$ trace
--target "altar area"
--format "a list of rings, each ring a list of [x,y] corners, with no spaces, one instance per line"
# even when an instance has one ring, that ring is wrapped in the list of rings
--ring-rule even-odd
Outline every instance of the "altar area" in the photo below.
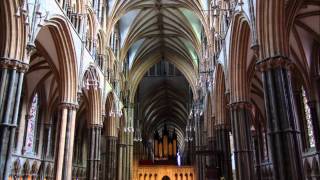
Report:
[[[133,180],[196,180],[195,171],[193,166],[186,166],[166,165],[140,165],[137,169],[137,170],[133,172]]]
[[[178,141],[176,131],[174,128],[170,129],[164,124],[163,130],[155,131],[151,141],[145,141],[136,144],[136,156],[137,158],[133,166],[133,180],[197,180],[194,167],[186,161],[182,160],[183,156],[187,158],[187,150],[182,151],[181,147],[182,143]]]

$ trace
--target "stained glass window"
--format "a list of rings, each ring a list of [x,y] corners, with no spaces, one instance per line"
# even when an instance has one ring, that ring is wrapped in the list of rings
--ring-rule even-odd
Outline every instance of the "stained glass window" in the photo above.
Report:
[[[307,137],[308,147],[311,148],[315,147],[315,141],[313,133],[313,128],[311,116],[310,108],[308,104],[308,100],[306,96],[306,92],[305,92],[304,88],[302,88],[302,92],[303,104],[305,116],[306,124],[305,122],[306,127],[305,128],[307,132],[306,133]]]
[[[39,111],[39,97],[37,93],[33,96],[29,111],[28,118],[27,132],[26,139],[26,152],[34,152],[35,148],[36,137],[37,129],[37,122]]]

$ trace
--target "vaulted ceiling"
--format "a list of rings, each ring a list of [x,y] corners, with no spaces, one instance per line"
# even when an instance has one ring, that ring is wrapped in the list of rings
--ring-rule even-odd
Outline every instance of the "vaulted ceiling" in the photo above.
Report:
[[[145,76],[142,80],[139,86],[139,90],[137,91],[136,98],[137,103],[139,103],[139,122],[142,133],[145,138],[152,138],[155,131],[161,132],[164,125],[168,125],[166,126],[173,131],[174,128],[177,133],[178,138],[179,146],[182,151],[184,143],[185,128],[187,124],[188,116],[188,106],[189,102],[192,97],[187,80],[181,75],[173,76],[169,76],[166,75],[162,76]]]
[[[138,0],[133,3],[122,1],[113,1],[109,2],[109,7],[115,10],[108,12],[115,17],[120,16],[113,12],[122,12],[116,25],[119,29],[121,50],[120,51],[120,61],[128,60],[129,64],[131,83],[139,84],[139,90],[143,92],[140,103],[142,112],[141,127],[144,132],[152,135],[153,132],[160,129],[166,124],[171,128],[176,128],[180,143],[182,143],[188,114],[187,104],[189,85],[195,84],[198,67],[198,62],[201,57],[201,41],[206,31],[205,11],[208,7],[208,0],[196,0],[192,1],[186,0]],[[186,77],[178,83],[174,83],[175,81],[162,79],[159,83],[151,83],[153,86],[144,87],[146,80],[143,76],[148,69],[163,59],[175,65]],[[140,72],[141,79],[136,78]],[[134,87],[131,92],[136,94]],[[140,88],[148,88],[143,90]]]
[[[123,60],[128,57],[130,62],[130,67],[134,66],[138,61],[142,61],[150,56],[158,54],[161,56],[166,56],[169,54],[175,54],[177,58],[189,64],[192,68],[196,70],[200,52],[201,44],[201,33],[203,29],[205,21],[203,10],[209,6],[207,0],[197,0],[193,1],[179,0],[145,0],[129,1],[129,2],[113,0],[109,2],[109,7],[114,10],[109,13],[118,12],[122,12],[122,13],[118,22],[117,20],[120,33],[121,51],[120,59]],[[122,11],[119,9],[126,9]]]

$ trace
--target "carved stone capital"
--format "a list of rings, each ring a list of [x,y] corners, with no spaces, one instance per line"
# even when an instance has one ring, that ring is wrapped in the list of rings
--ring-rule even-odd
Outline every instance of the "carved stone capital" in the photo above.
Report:
[[[261,60],[256,63],[256,69],[259,71],[264,72],[271,69],[282,68],[288,69],[289,70],[291,69],[293,64],[289,58],[284,56],[278,55],[279,56],[275,56],[271,57]]]
[[[79,106],[77,103],[63,102],[62,101],[59,105],[60,108],[63,109],[73,110],[77,110]]]
[[[15,69],[21,72],[26,72],[29,68],[29,64],[26,63],[20,60],[6,58],[4,57],[0,57],[0,68],[5,69]]]
[[[102,129],[103,127],[103,125],[99,124],[90,124],[89,127],[91,129]]]
[[[240,101],[238,102],[234,102],[228,105],[231,110],[245,109],[250,110],[251,110],[252,106],[253,105],[249,102],[245,101]]]
[[[78,92],[77,95],[77,103],[80,105],[83,99],[82,100],[83,96],[83,92]]]
[[[230,126],[226,124],[217,124],[217,126],[216,124],[214,128],[216,132],[217,131],[221,131],[219,130],[228,131],[230,130]]]

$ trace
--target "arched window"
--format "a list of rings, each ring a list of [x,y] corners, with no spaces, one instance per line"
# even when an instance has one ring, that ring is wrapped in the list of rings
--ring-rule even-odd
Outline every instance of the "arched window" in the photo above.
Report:
[[[26,138],[25,145],[25,149],[27,153],[37,153],[38,151],[39,142],[40,138],[40,126],[41,128],[40,121],[40,108],[39,103],[40,105],[40,99],[38,93],[35,93],[32,98],[32,99],[28,113],[27,120]]]
[[[314,148],[315,146],[315,141],[313,133],[313,127],[312,123],[311,114],[310,108],[308,104],[308,101],[305,90],[302,86],[301,93],[302,91],[302,100],[304,113],[304,117],[305,123],[303,123],[305,127],[304,128],[306,136],[307,148]]]

